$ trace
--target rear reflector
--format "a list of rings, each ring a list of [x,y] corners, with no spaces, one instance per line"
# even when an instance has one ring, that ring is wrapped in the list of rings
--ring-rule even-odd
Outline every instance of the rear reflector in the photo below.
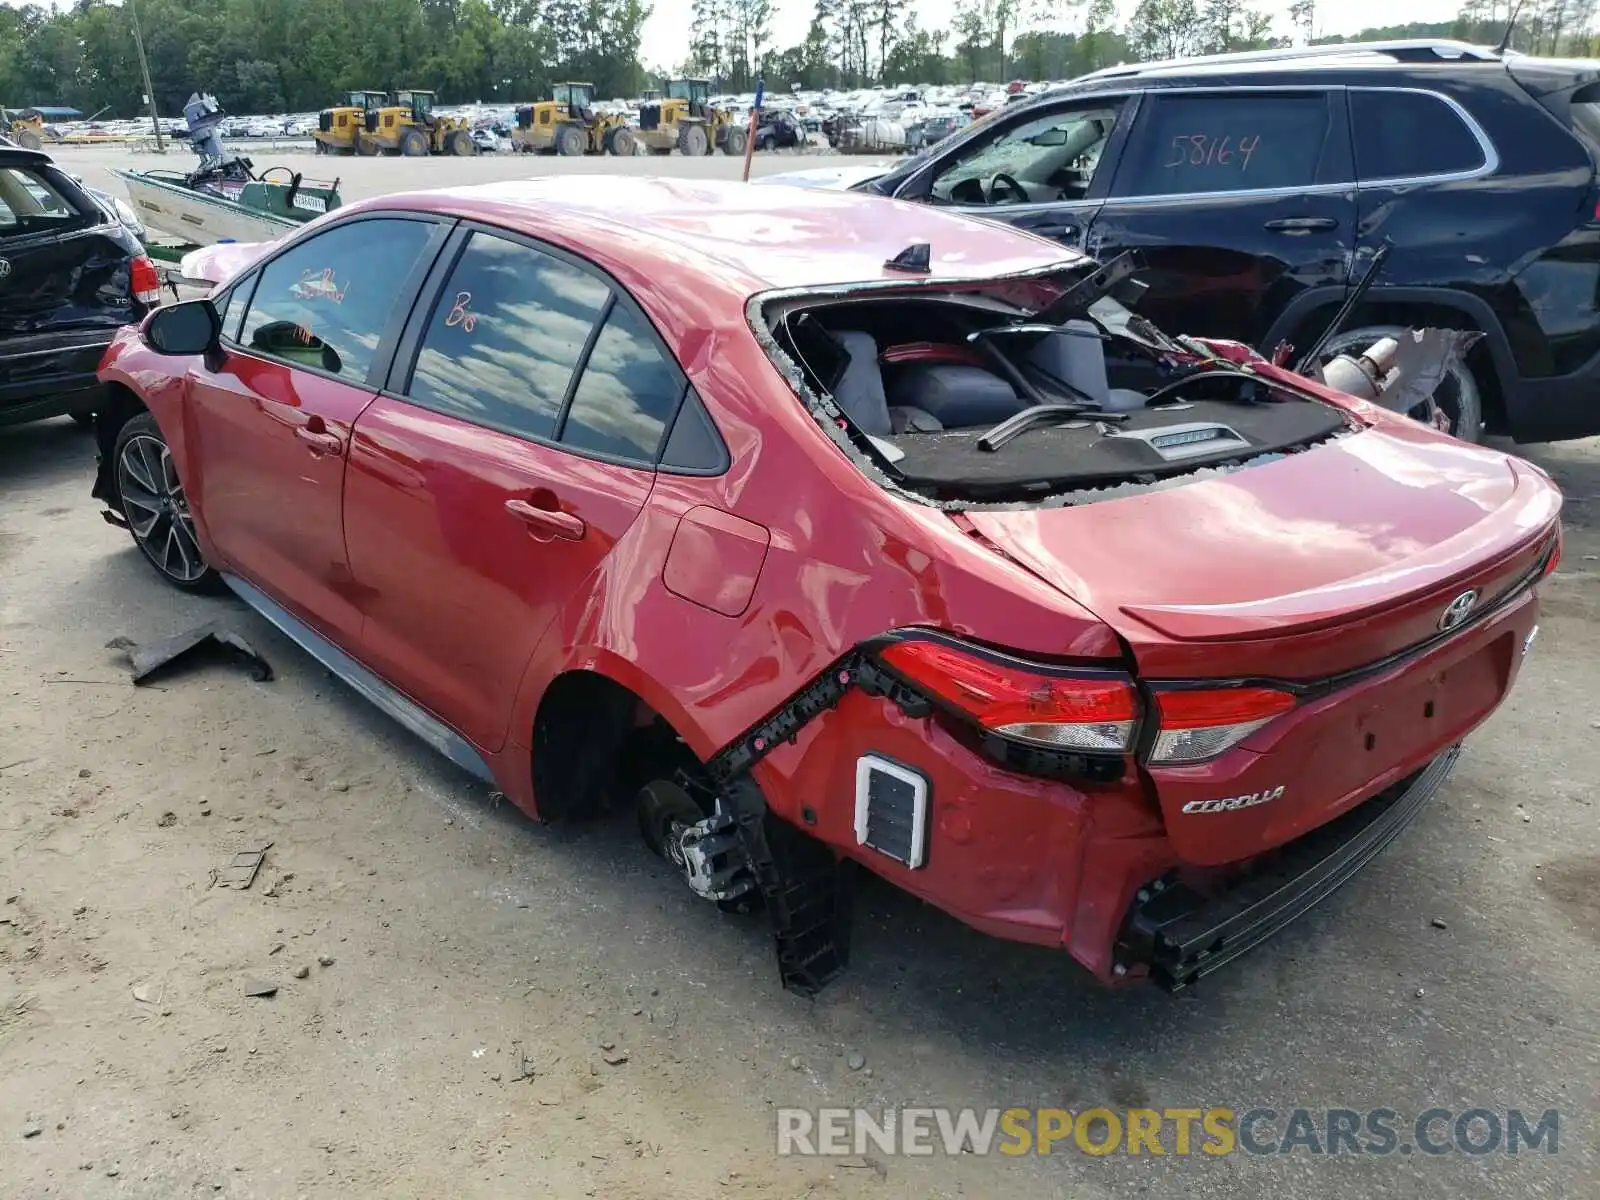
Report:
[[[1273,719],[1296,706],[1294,695],[1267,687],[1234,687],[1230,688],[1157,690],[1155,694],[1159,729],[1147,760],[1153,765],[1175,765],[1202,762],[1228,750]]]
[[[912,869],[923,866],[926,849],[929,782],[920,772],[877,755],[869,754],[858,758],[856,776],[855,831],[858,843],[872,848]]]
[[[942,641],[908,640],[890,644],[881,651],[882,661],[930,696],[962,711],[986,730],[1008,738],[1057,749],[1104,753],[1124,753],[1130,748],[1139,713],[1138,699],[1130,678],[1118,674],[1057,672],[963,649]]]
[[[131,263],[131,289],[136,300],[147,305],[155,305],[161,300],[160,280],[156,267],[149,257],[141,255],[134,258]]]

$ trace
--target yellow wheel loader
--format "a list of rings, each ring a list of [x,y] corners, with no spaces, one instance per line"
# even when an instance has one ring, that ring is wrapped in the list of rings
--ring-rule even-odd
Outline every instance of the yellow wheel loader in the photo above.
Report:
[[[315,152],[319,154],[373,155],[379,152],[373,136],[376,126],[376,114],[388,104],[388,94],[382,91],[360,89],[347,92],[335,105],[319,112],[318,129],[314,132]]]
[[[394,104],[383,108],[375,114],[375,122],[368,121],[372,137],[381,152],[409,156],[444,155],[470,156],[478,153],[478,148],[471,135],[471,129],[466,121],[433,113],[435,93],[429,90],[411,89],[396,91]]]
[[[622,117],[597,113],[594,107],[594,85],[584,82],[567,82],[553,85],[552,99],[518,107],[512,141],[517,152],[571,156],[613,153],[631,156],[634,152],[633,136]]]
[[[730,155],[744,155],[747,139],[747,128],[733,120],[727,111],[712,107],[709,102],[709,80],[682,79],[666,81],[666,97],[640,105],[638,139],[652,154],[668,154],[675,148],[682,154],[696,156],[710,154],[715,147]]]

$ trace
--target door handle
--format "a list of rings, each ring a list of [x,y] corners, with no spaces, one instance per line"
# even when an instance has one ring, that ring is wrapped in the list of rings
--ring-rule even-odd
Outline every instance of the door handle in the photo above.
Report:
[[[1082,237],[1081,225],[1069,224],[1043,223],[1041,224],[1022,226],[1025,231],[1046,237],[1059,239],[1066,242],[1078,243]]]
[[[315,451],[330,455],[336,455],[342,452],[343,442],[339,436],[324,429],[314,429],[307,426],[297,426],[294,431],[296,437],[306,443]]]
[[[587,525],[578,517],[555,508],[540,507],[528,501],[514,498],[505,502],[506,510],[532,528],[548,533],[565,540],[581,540],[585,535]]]
[[[1266,221],[1264,228],[1270,231],[1290,233],[1303,233],[1315,231],[1325,231],[1337,228],[1339,221],[1330,217],[1302,217],[1298,218],[1285,218]]]

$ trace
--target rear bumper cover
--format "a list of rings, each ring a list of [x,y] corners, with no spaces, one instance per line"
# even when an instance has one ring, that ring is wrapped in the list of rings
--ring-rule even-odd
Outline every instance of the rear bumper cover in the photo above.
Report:
[[[1402,832],[1435,794],[1450,773],[1460,753],[1459,744],[1442,753],[1422,769],[1340,817],[1281,848],[1268,867],[1221,894],[1207,900],[1180,883],[1165,888],[1152,884],[1130,908],[1117,949],[1115,973],[1123,975],[1143,966],[1159,986],[1176,993],[1270,937],[1348,881]]]
[[[0,425],[11,425],[74,412],[92,410],[102,390],[96,372],[115,331],[107,329],[80,333],[12,339],[0,348]]]

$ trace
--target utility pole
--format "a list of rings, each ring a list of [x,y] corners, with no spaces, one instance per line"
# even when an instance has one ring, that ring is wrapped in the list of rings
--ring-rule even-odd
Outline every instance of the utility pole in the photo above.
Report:
[[[135,0],[126,0],[132,18],[133,32],[144,84],[146,100],[148,104],[153,126],[158,152],[164,153],[164,142],[142,37],[138,20]]]

